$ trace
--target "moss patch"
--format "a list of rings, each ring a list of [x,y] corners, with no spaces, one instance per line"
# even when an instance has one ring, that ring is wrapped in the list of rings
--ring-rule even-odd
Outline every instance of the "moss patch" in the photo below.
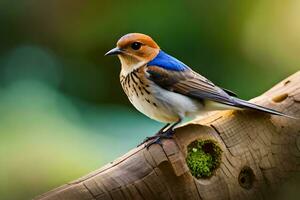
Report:
[[[188,145],[188,152],[186,160],[188,166],[193,176],[197,178],[207,178],[211,176],[215,170],[215,169],[219,167],[221,160],[221,155],[222,151],[215,141],[211,140],[197,140]]]

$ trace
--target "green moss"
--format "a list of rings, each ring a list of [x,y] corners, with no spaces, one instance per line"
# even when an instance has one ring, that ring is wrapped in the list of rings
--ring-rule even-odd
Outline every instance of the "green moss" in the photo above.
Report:
[[[222,151],[215,141],[209,140],[199,140],[192,142],[188,147],[188,152],[186,160],[188,166],[193,176],[197,178],[206,178],[210,177],[213,173],[215,169],[219,167],[221,160],[221,155]]]

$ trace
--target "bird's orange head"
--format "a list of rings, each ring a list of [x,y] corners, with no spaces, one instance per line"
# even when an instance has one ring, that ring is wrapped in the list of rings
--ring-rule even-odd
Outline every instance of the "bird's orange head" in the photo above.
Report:
[[[159,52],[160,48],[152,38],[144,34],[138,33],[130,33],[123,36],[119,39],[117,43],[117,47],[107,52],[105,55],[118,55],[122,65],[122,70],[126,73],[127,73],[144,65],[156,57],[156,56]]]

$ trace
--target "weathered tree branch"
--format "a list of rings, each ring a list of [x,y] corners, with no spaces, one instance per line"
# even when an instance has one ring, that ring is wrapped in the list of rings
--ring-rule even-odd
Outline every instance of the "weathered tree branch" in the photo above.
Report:
[[[293,176],[295,172],[300,171],[300,121],[278,116],[273,116],[251,111],[219,111],[207,117],[195,120],[181,127],[176,129],[176,136],[174,140],[163,140],[163,148],[158,145],[151,146],[148,150],[142,147],[136,148],[113,162],[90,174],[42,195],[36,198],[45,200],[64,199],[95,199],[99,200],[140,199],[267,199],[270,192],[277,188],[287,179]],[[251,101],[283,112],[294,116],[300,117],[300,71],[286,79],[261,96]],[[198,178],[193,177],[186,161],[188,154],[188,146],[194,141],[212,141],[221,148],[220,165],[216,165],[211,176]],[[204,150],[207,156],[213,149]],[[202,170],[195,161],[196,168]],[[192,148],[195,153],[198,149]]]

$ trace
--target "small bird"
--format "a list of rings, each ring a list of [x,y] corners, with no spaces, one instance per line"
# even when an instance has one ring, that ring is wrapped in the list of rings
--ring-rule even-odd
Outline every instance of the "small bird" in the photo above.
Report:
[[[291,117],[286,114],[239,99],[234,93],[229,90],[217,86],[206,78],[192,70],[189,66],[161,50],[155,41],[149,36],[139,33],[129,33],[120,38],[117,43],[117,47],[110,50],[104,55],[117,55],[121,63],[120,81],[124,91],[135,108],[150,118],[167,124],[154,136],[148,138],[144,141],[152,140],[147,147],[155,143],[160,143],[162,138],[172,138],[174,131],[174,127],[181,122],[184,117],[193,117],[208,111],[230,109],[238,110],[243,109],[250,109],[276,115]]]

